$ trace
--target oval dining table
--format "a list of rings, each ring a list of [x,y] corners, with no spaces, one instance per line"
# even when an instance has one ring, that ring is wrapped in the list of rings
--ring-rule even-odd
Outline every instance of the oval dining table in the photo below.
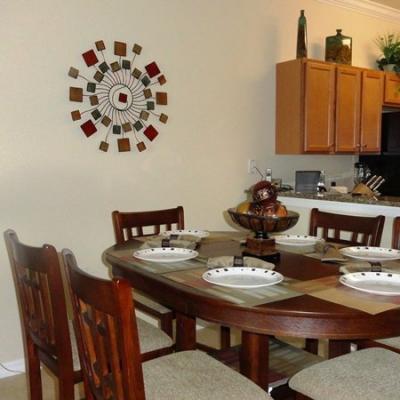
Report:
[[[207,269],[206,262],[209,257],[243,255],[243,232],[212,232],[209,237],[202,240],[198,249],[199,256],[191,260],[175,263],[159,263],[143,261],[133,256],[134,251],[143,245],[145,239],[133,240],[121,245],[115,245],[105,250],[104,257],[110,265],[113,276],[127,279],[133,287],[147,294],[162,304],[174,310],[176,314],[176,351],[196,349],[196,318],[238,328],[242,331],[242,342],[240,352],[240,372],[265,389],[268,387],[268,374],[269,336],[279,336],[316,339],[329,339],[329,356],[333,357],[349,351],[351,342],[360,339],[373,339],[400,335],[400,296],[381,296],[360,292],[342,285],[339,281],[340,274],[338,265],[325,263],[316,258],[280,249],[280,259],[275,262],[275,271],[280,272],[285,278],[282,283],[265,289],[260,295],[260,290],[219,287],[203,280],[201,276]]]

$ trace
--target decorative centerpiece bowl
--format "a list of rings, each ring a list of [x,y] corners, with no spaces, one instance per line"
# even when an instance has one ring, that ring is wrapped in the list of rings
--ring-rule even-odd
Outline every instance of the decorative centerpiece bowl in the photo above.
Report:
[[[268,236],[269,233],[282,232],[294,226],[297,222],[299,218],[299,214],[289,210],[277,200],[277,188],[268,181],[263,180],[256,183],[252,188],[252,201],[247,201],[240,204],[235,208],[228,209],[228,212],[233,221],[241,226],[254,232],[254,236],[247,238],[246,245],[246,249],[243,253],[249,254],[264,258],[269,257],[272,259],[279,257],[279,253],[274,247],[275,239]]]
[[[299,218],[299,213],[292,211],[287,211],[287,216],[271,216],[257,215],[250,213],[240,213],[233,208],[229,208],[228,212],[234,222],[241,226],[254,232],[254,239],[269,239],[268,233],[281,232],[287,230],[296,225]]]

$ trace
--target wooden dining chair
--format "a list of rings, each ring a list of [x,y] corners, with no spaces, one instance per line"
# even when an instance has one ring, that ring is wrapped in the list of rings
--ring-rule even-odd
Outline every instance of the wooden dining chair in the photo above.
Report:
[[[129,212],[112,211],[112,217],[115,239],[117,244],[122,244],[129,240],[139,236],[144,236],[157,235],[161,233],[161,227],[165,227],[165,231],[173,229],[184,229],[184,210],[181,205],[175,208],[151,211]],[[160,328],[165,332],[172,337],[174,315],[173,311],[162,305],[140,292],[135,291],[135,304],[137,309],[149,314],[160,321]],[[220,346],[222,350],[230,347],[230,327],[220,326]],[[199,347],[206,349],[208,347],[199,343]]]
[[[26,368],[29,384],[30,400],[42,400],[42,389],[40,369],[41,362],[58,378],[58,391],[60,400],[74,399],[74,384],[82,381],[82,374],[72,324],[68,317],[59,257],[57,251],[53,246],[46,244],[41,247],[32,247],[21,243],[13,230],[7,230],[4,234],[7,250],[9,255],[19,308],[24,341]],[[143,361],[171,353],[173,349],[173,342],[171,338],[159,329],[139,318],[137,322],[138,327],[141,355]]]
[[[311,210],[310,220],[309,235],[321,237],[327,241],[350,246],[354,246],[358,245],[365,246],[379,246],[380,244],[385,220],[385,217],[381,215],[374,217],[369,217],[350,215],[344,215],[320,211],[317,207]],[[350,236],[344,239],[344,235]]]
[[[357,342],[358,348],[380,347],[388,349],[398,353],[400,353],[400,336],[392,337],[383,339],[371,340],[361,340]],[[400,216],[394,218],[393,222],[392,231],[392,237],[391,248],[400,250]]]
[[[46,244],[41,247],[32,247],[21,243],[13,230],[7,230],[4,234],[5,241],[9,257],[18,302],[24,342],[25,360],[30,400],[42,400],[42,387],[40,367],[41,362],[58,378],[58,389],[59,399],[74,400],[74,384],[83,380],[77,352],[73,352],[71,345],[71,339],[62,279],[57,251],[53,246]]]
[[[185,351],[172,354],[142,363],[140,355],[134,304],[129,283],[123,279],[105,280],[88,275],[78,267],[74,255],[68,250],[62,250],[63,257],[67,272],[75,319],[75,329],[78,342],[79,354],[84,375],[88,381],[86,397],[90,399],[103,400],[107,399],[122,400],[182,400],[190,399],[203,400],[216,399],[247,400],[272,399],[267,393],[248,379],[204,353],[199,351]]]
[[[131,212],[112,211],[112,217],[115,239],[117,244],[122,244],[136,237],[141,236],[157,235],[161,233],[161,226],[166,230],[177,229],[184,229],[184,210],[181,205],[175,208],[151,211]],[[136,308],[152,316],[160,321],[160,328],[172,338],[173,333],[173,323],[174,315],[173,311],[151,299],[138,291],[135,291],[135,298]]]
[[[320,237],[326,241],[349,246],[380,246],[385,219],[385,217],[381,215],[374,217],[369,217],[350,215],[345,215],[321,211],[317,208],[312,208],[310,218],[309,235]],[[318,339],[306,339],[305,349],[310,352],[317,354],[318,350]]]

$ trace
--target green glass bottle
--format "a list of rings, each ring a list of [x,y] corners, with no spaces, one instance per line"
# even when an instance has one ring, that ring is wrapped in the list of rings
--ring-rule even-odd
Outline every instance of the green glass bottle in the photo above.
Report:
[[[347,36],[342,35],[342,30],[337,28],[337,34],[333,36],[326,37],[325,50],[325,61],[351,65],[352,61],[352,38]]]
[[[300,16],[298,22],[297,46],[297,49],[296,58],[300,58],[307,57],[307,22],[306,18],[304,14],[304,10],[301,10]]]

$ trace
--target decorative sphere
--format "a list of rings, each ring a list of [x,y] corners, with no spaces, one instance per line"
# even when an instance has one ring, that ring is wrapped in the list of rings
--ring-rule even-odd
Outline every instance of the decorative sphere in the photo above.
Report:
[[[252,190],[253,201],[260,203],[264,206],[266,206],[277,202],[277,191],[276,187],[267,181],[263,180],[255,184]]]

